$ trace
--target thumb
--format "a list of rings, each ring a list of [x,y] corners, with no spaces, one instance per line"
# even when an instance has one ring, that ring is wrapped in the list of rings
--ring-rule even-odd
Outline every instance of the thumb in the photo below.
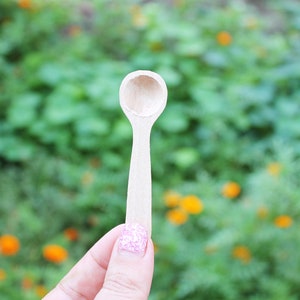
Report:
[[[144,300],[148,299],[152,280],[154,264],[154,255],[153,244],[146,231],[140,224],[124,224],[121,235],[114,246],[102,288],[95,298],[95,300],[126,300]]]

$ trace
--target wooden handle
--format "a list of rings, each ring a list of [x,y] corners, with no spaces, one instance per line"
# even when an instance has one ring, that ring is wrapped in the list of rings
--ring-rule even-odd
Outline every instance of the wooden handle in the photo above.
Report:
[[[148,235],[151,236],[152,200],[152,189],[151,170],[150,147],[150,136],[151,126],[144,126],[143,120],[137,120],[136,124],[132,124],[133,128],[133,141],[131,159],[129,174],[127,198],[126,219],[126,223],[138,223],[144,226],[148,232]]]

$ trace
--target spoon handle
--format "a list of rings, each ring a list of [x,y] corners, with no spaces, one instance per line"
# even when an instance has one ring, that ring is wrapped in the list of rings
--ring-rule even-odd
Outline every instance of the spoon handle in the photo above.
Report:
[[[152,190],[151,169],[150,146],[150,139],[151,125],[142,123],[145,121],[133,123],[132,125],[133,129],[133,142],[129,174],[128,185],[127,198],[126,219],[126,223],[138,223],[144,226],[148,232],[148,235],[151,236],[152,198]]]

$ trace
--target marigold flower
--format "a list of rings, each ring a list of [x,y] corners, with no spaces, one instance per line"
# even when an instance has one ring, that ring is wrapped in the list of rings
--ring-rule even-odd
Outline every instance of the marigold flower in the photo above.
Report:
[[[222,195],[227,198],[234,198],[238,196],[240,194],[241,190],[241,189],[238,183],[234,182],[230,181],[232,182],[228,182],[223,186],[222,191]]]
[[[262,206],[258,208],[257,213],[258,217],[261,219],[265,219],[267,217],[268,213],[269,212],[267,207],[263,206]]]
[[[133,5],[131,8],[132,22],[135,27],[140,28],[144,27],[146,26],[148,21],[146,17],[143,13],[141,7],[138,5]]]
[[[181,209],[176,208],[176,209],[169,210],[167,213],[167,217],[168,221],[175,225],[180,225],[184,224],[188,220],[188,216],[186,212]]]
[[[153,243],[154,249],[154,253],[156,254],[159,250],[159,248],[157,244],[155,243]]]
[[[4,235],[0,237],[0,253],[5,256],[9,256],[16,255],[18,252],[20,248],[20,243],[18,238],[12,235]]]
[[[281,164],[277,162],[273,162],[273,163],[268,164],[267,168],[267,172],[271,175],[274,176],[278,176],[280,173],[282,169],[282,168]]]
[[[249,249],[245,246],[236,246],[232,251],[232,256],[237,259],[245,263],[249,263],[251,259],[251,253]]]
[[[32,6],[31,0],[18,0],[18,6],[21,8],[26,9],[30,9]]]
[[[5,270],[4,269],[0,269],[0,281],[1,281],[5,280],[7,275],[6,274]]]
[[[71,228],[66,228],[64,231],[64,235],[68,240],[72,241],[76,241],[78,239],[79,235],[78,230],[74,228],[70,227]]]
[[[221,46],[226,46],[230,45],[232,41],[232,37],[229,32],[225,31],[222,31],[217,34],[216,38],[218,42]]]
[[[276,227],[281,228],[287,228],[291,226],[292,226],[293,220],[290,216],[286,215],[281,215],[276,218],[275,217],[274,223]]]
[[[172,191],[167,191],[164,195],[164,201],[166,206],[169,207],[175,207],[179,205],[181,199],[181,195],[179,193]]]
[[[37,285],[35,288],[35,292],[38,297],[44,297],[48,292],[44,285]]]
[[[203,210],[204,207],[202,202],[197,196],[193,195],[188,195],[183,198],[180,203],[180,207],[185,211],[190,214],[200,214]]]
[[[22,279],[22,283],[21,284],[23,289],[26,290],[27,290],[32,288],[34,283],[31,277],[25,276],[27,277],[25,277]]]
[[[66,249],[61,246],[53,244],[52,245],[48,245],[44,247],[43,252],[43,257],[47,260],[54,263],[61,263],[67,259],[68,255],[68,253]]]

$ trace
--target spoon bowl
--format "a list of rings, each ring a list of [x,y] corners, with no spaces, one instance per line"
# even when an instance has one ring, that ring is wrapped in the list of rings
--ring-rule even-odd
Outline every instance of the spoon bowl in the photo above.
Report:
[[[149,71],[140,70],[130,73],[126,76],[122,82],[120,89],[120,104],[124,112],[129,119],[134,116],[138,117],[151,118],[154,122],[164,109],[166,104],[167,98],[167,89],[164,80],[156,73]]]

